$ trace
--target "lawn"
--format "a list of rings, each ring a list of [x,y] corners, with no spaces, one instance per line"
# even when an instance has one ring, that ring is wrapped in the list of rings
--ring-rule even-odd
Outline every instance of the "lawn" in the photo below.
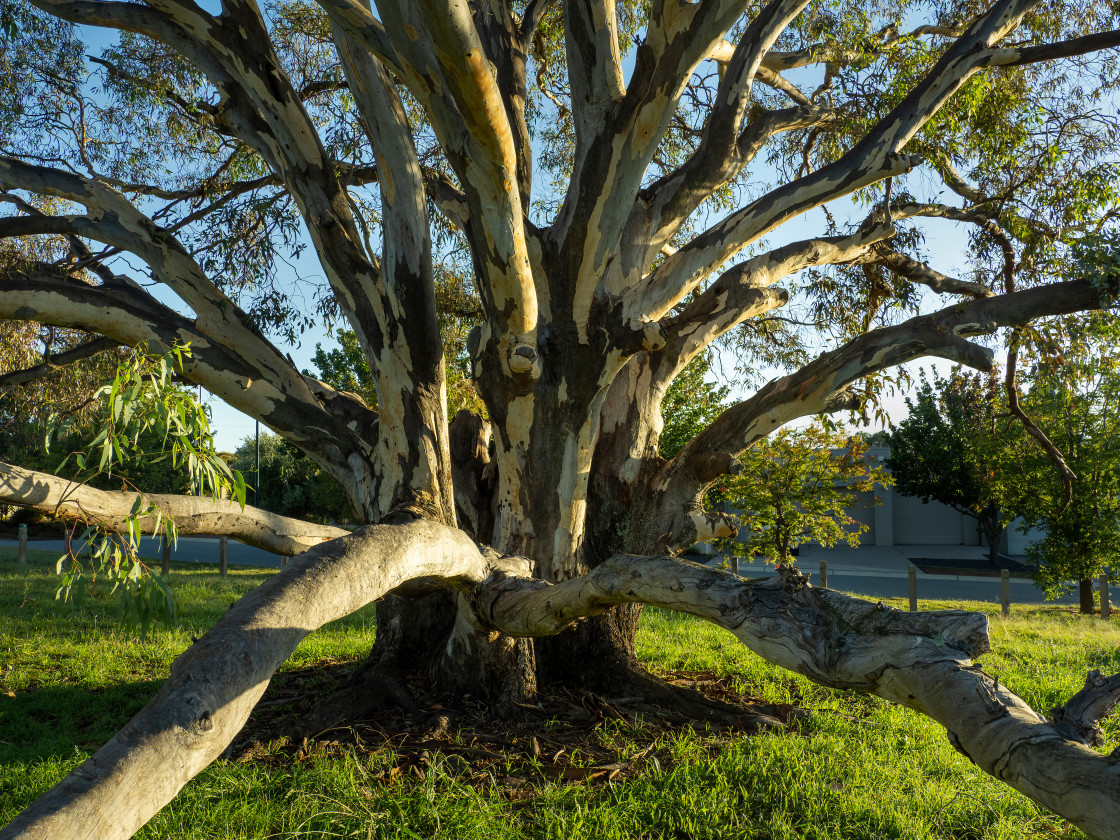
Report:
[[[1084,836],[1007,787],[992,781],[954,750],[937,724],[878,699],[823,689],[760,661],[726,632],[693,618],[647,609],[639,634],[640,655],[663,674],[694,671],[772,703],[791,704],[809,710],[787,733],[744,736],[718,728],[674,729],[634,714],[599,716],[585,726],[595,743],[558,759],[547,746],[521,759],[454,730],[445,733],[447,748],[406,754],[401,738],[392,749],[366,731],[303,745],[264,741],[249,753],[213,764],[144,828],[139,837],[213,838],[380,837],[422,838],[1000,838]],[[54,556],[33,551],[29,567],[15,564],[13,550],[0,549],[0,821],[5,822],[113,734],[155,691],[173,659],[239,596],[272,572],[234,568],[224,579],[211,567],[172,570],[171,582],[181,607],[181,624],[173,630],[155,629],[144,639],[118,625],[116,601],[101,587],[80,604],[55,601]],[[1087,669],[1120,670],[1120,628],[1057,608],[1020,608],[1007,620],[985,604],[938,604],[989,611],[995,652],[984,659],[984,667],[1039,710],[1047,710],[1078,690]],[[370,607],[307,638],[284,668],[279,683],[369,650],[375,628]],[[562,741],[564,721],[538,720],[535,725]],[[626,773],[602,770],[600,754],[619,757]],[[1120,740],[1120,724],[1106,725],[1109,750]],[[491,756],[481,770],[463,759],[472,754]],[[513,724],[507,739],[521,743]]]

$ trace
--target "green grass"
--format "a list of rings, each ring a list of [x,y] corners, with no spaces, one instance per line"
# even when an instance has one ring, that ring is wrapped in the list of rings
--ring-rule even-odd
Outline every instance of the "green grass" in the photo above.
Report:
[[[1082,837],[1015,792],[985,776],[951,748],[942,729],[919,715],[875,698],[827,690],[758,660],[728,633],[698,620],[659,610],[644,612],[638,652],[656,668],[705,670],[731,676],[757,696],[810,708],[814,713],[791,733],[731,739],[701,733],[669,735],[638,724],[607,720],[596,733],[602,742],[623,753],[638,754],[657,736],[659,761],[646,760],[638,776],[599,787],[531,781],[532,795],[509,802],[501,785],[465,785],[448,759],[438,755],[423,776],[386,785],[383,773],[397,758],[387,747],[362,753],[343,746],[297,762],[280,752],[249,763],[218,762],[202,773],[142,831],[140,837],[213,838],[377,837],[382,838],[832,838],[967,838]],[[16,566],[13,551],[0,550],[0,689],[15,696],[0,696],[0,821],[6,821],[118,729],[155,691],[173,659],[241,593],[263,580],[268,571],[232,569],[227,579],[204,567],[171,573],[182,612],[182,626],[141,639],[117,623],[115,602],[100,591],[77,606],[54,601],[53,556],[34,551],[30,566]],[[990,612],[994,652],[984,659],[985,668],[1042,712],[1079,689],[1087,669],[1120,670],[1120,628],[1052,607],[1020,608],[1005,620],[984,604],[945,604]],[[369,608],[308,638],[285,668],[364,654],[373,640],[373,615]],[[1107,725],[1108,750],[1120,740],[1120,726]]]

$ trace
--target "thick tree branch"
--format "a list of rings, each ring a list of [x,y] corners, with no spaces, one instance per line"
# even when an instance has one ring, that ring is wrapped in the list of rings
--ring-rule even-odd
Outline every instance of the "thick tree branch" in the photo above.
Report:
[[[49,267],[7,271],[0,289],[0,318],[37,321],[57,326],[70,327],[105,336],[124,346],[144,345],[155,351],[189,343],[192,355],[184,361],[183,375],[252,417],[256,417],[290,441],[300,446],[346,485],[346,477],[338,475],[338,461],[346,462],[347,453],[368,454],[370,446],[351,428],[352,416],[325,412],[320,399],[287,361],[282,359],[283,370],[272,366],[273,359],[248,357],[199,333],[194,323],[145,294],[137,292],[130,286],[95,287],[57,274]],[[299,385],[290,390],[284,385],[291,375],[299,377]],[[371,415],[357,400],[355,409]]]
[[[26,386],[54,372],[120,346],[117,341],[107,338],[95,338],[61,353],[47,355],[40,364],[24,369],[0,375],[0,389],[12,387]]]
[[[1069,740],[1080,740],[1090,747],[1099,747],[1104,745],[1104,737],[1099,723],[1113,711],[1120,702],[1120,673],[1107,678],[1095,669],[1087,675],[1084,687],[1062,705],[1050,710],[1055,725]]]
[[[897,325],[870,331],[823,355],[796,372],[771,381],[751,397],[726,410],[677,454],[662,470],[654,485],[663,492],[659,532],[667,535],[667,545],[692,544],[692,526],[689,515],[704,484],[698,482],[690,461],[714,452],[740,452],[774,430],[795,419],[832,410],[848,402],[845,396],[838,405],[836,395],[857,379],[929,354],[985,370],[991,368],[992,352],[965,337],[989,334],[1000,327],[1020,325],[1040,317],[1102,308],[1102,289],[1088,280],[1051,284],[1000,296],[982,298],[948,307],[932,314],[919,316]]]
[[[982,769],[1075,823],[1092,837],[1112,840],[1120,820],[1120,767],[1041,718],[1027,704],[968,660],[988,651],[987,618],[975,613],[948,611],[911,614],[811,586],[795,569],[766,580],[746,581],[720,571],[668,558],[615,556],[583,577],[553,586],[493,577],[475,594],[480,613],[506,633],[539,633],[620,603],[639,602],[694,614],[725,628],[761,657],[829,687],[875,694],[928,715],[946,727],[951,742]],[[1116,703],[1111,697],[1099,706]]]
[[[625,94],[618,37],[618,27],[615,3],[611,0],[565,0],[563,4],[568,75],[577,149],[585,148],[593,141],[608,112]]]
[[[990,51],[988,62],[991,66],[1016,66],[1078,56],[1097,51],[1120,47],[1120,30],[1112,30],[1065,41],[1031,47],[997,49]]]
[[[342,309],[366,347],[379,351],[390,324],[392,306],[384,306],[378,291],[377,268],[366,255],[345,194],[311,120],[273,50],[258,9],[244,0],[228,0],[222,15],[215,17],[193,4],[170,2],[154,3],[160,10],[128,3],[91,3],[84,0],[40,0],[39,6],[72,22],[136,31],[170,46],[197,66],[223,95],[219,119],[224,128],[258,152],[289,188],[300,209]]]
[[[755,257],[726,270],[702,293],[698,295],[677,315],[673,315],[662,322],[669,347],[679,360],[672,376],[713,340],[744,321],[771,308],[785,304],[789,295],[780,289],[765,296],[761,290],[808,266],[848,263],[859,260],[876,244],[894,235],[894,228],[889,224],[870,225],[852,235],[808,239],[786,245]],[[762,305],[763,298],[771,305]]]
[[[128,838],[178,793],[186,782],[215,760],[241,729],[274,672],[307,634],[328,622],[344,616],[416,577],[484,579],[490,568],[466,535],[422,520],[408,525],[374,526],[314,547],[238,601],[204,636],[176,659],[170,677],[151,702],[116,736],[0,832],[2,839],[95,837],[101,840]]]
[[[887,268],[898,275],[922,284],[940,294],[962,294],[974,297],[990,297],[995,294],[991,289],[983,284],[959,279],[944,274],[926,264],[915,260],[903,253],[892,249],[887,246],[882,246],[873,249],[861,262],[876,264]]]
[[[401,422],[380,424],[377,444],[380,463],[391,466],[380,479],[385,483],[383,510],[402,503],[389,492],[389,485],[415,486],[423,489],[427,501],[440,511],[439,518],[450,524],[455,522],[446,429],[446,404],[443,351],[439,330],[431,240],[423,171],[418,158],[404,106],[393,83],[383,66],[337,26],[334,36],[348,81],[381,172],[393,174],[382,181],[382,282],[389,288],[407,291],[397,295],[400,321],[405,332],[404,351],[381,356],[377,371],[380,412]],[[418,476],[440,477],[426,482]]]
[[[743,171],[772,138],[782,133],[825,123],[831,118],[833,112],[829,108],[810,106],[763,112],[745,124],[736,140],[734,148],[724,157],[693,154],[681,167],[657,180],[642,190],[630,213],[624,238],[625,270],[625,284],[637,287],[640,278],[685,222],[713,191]]]
[[[518,185],[523,205],[527,204],[532,191],[533,153],[529,128],[526,119],[527,93],[527,57],[531,38],[527,40],[523,35],[510,3],[505,0],[490,0],[475,7],[474,18],[482,44],[494,67],[494,76],[501,94],[513,138],[517,161]]]
[[[445,9],[391,0],[378,5],[387,30],[399,46],[406,84],[424,107],[462,187],[468,209],[465,230],[471,242],[482,300],[495,333],[506,337],[506,354],[530,340],[538,317],[536,288],[529,260],[525,200],[520,187],[522,171],[509,115],[467,3],[456,0]]]
[[[369,5],[358,0],[315,0],[326,11],[335,25],[341,27],[346,33],[364,46],[374,56],[385,65],[399,78],[404,79],[406,74],[395,46],[381,21],[374,16]]]
[[[622,268],[615,257],[624,227],[648,167],[676,109],[677,101],[693,69],[747,7],[741,0],[715,0],[703,3],[680,3],[673,0],[652,4],[646,36],[635,52],[634,83],[629,86],[624,96],[605,112],[594,135],[578,138],[571,180],[563,204],[551,231],[561,250],[561,260],[575,268],[573,275],[555,279],[553,296],[573,302],[576,322],[584,325],[597,288],[615,290],[623,288]]]
[[[343,529],[285,517],[248,505],[243,508],[233,501],[190,496],[121,491],[103,491],[52,475],[0,462],[0,502],[30,508],[53,517],[97,522],[120,533],[128,533],[127,519],[138,496],[159,509],[165,519],[173,519],[180,535],[201,534],[231,537],[249,545],[286,556],[299,554],[322,542],[345,535]],[[155,515],[138,519],[140,529],[150,532],[159,525]]]

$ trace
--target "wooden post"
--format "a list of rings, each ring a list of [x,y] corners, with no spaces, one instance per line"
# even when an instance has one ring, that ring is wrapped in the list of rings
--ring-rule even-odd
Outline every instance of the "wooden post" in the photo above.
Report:
[[[280,566],[281,570],[285,568],[290,558],[286,555],[282,555],[280,559]]]
[[[738,575],[739,573],[739,563],[738,556],[732,553],[729,557],[730,569],[732,573]]]
[[[1111,609],[1109,595],[1109,569],[1103,569],[1099,579],[1100,599],[1100,614],[1102,620],[1109,620]]]
[[[827,577],[827,565],[825,560],[820,560],[820,588],[828,588]]]
[[[1001,572],[1001,597],[1002,613],[1003,617],[1010,617],[1010,578],[1008,569],[1003,569]]]
[[[169,574],[170,568],[171,548],[169,540],[165,537],[162,543],[162,574],[166,575]]]
[[[219,542],[219,555],[220,575],[225,576],[228,572],[228,538],[225,536],[221,536]]]
[[[26,523],[21,523],[18,528],[18,538],[19,542],[18,553],[18,563],[27,565],[27,554],[28,548],[27,544],[28,538],[28,529]]]
[[[915,613],[918,611],[916,567],[912,563],[908,568],[909,607],[910,612]]]

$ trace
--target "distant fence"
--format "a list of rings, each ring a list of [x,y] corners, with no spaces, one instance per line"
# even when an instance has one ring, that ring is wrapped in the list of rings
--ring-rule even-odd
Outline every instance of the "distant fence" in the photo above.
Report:
[[[1108,570],[1106,568],[1099,578],[1100,614],[1102,620],[1109,620],[1111,613]],[[1010,575],[1008,569],[1002,569],[1000,577],[1001,605],[1002,615],[1006,617],[1010,616],[1011,609],[1010,584]],[[908,582],[909,612],[918,612],[918,596],[917,567],[911,563],[908,567]],[[819,566],[819,587],[828,589],[828,575],[827,564],[826,560],[821,560]]]

